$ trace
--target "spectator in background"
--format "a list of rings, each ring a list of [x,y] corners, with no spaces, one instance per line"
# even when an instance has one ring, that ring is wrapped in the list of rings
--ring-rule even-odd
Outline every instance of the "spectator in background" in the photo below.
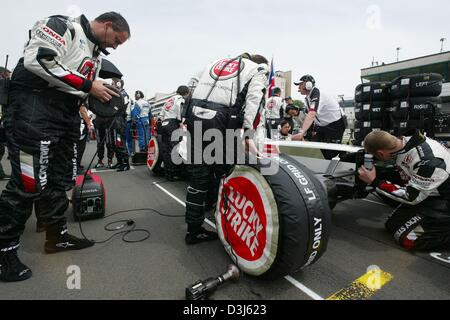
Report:
[[[283,120],[280,125],[280,127],[278,139],[281,140],[291,140],[291,135],[290,133],[292,130],[290,123],[286,120]]]
[[[286,114],[284,120],[288,121],[291,126],[291,129],[290,134],[297,133],[302,128],[304,121],[306,117],[304,110],[299,110],[301,109],[297,106],[293,104],[288,104],[285,110]]]
[[[283,100],[281,97],[281,93],[282,93],[280,88],[277,87],[273,89],[273,96],[268,99],[265,108],[265,117],[267,125],[266,124],[267,133],[267,137],[270,138],[272,137],[271,132],[274,131],[278,131],[281,121],[284,115],[283,104]]]
[[[148,143],[151,138],[150,126],[149,126],[152,115],[150,109],[150,105],[145,99],[143,92],[139,90],[135,92],[135,97],[136,101],[133,108],[131,112],[131,116],[132,120],[136,122],[137,130],[138,131],[139,147],[140,151],[143,152],[147,151]]]

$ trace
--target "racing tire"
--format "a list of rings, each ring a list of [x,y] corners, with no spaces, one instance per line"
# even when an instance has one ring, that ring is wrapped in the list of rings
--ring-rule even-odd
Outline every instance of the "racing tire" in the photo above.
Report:
[[[366,83],[358,85],[355,90],[355,101],[358,103],[365,103],[377,101],[390,101],[390,90],[391,82],[369,82],[371,83]]]
[[[219,237],[227,253],[243,272],[252,276],[273,279],[292,274],[318,261],[325,252],[328,244],[331,222],[331,212],[326,191],[321,183],[309,169],[292,158],[285,155],[269,159],[271,164],[279,165],[279,169],[276,174],[263,175],[261,169],[266,167],[260,163],[256,165],[244,165],[236,166],[230,175],[223,179],[219,193],[218,204],[215,215]]]
[[[399,99],[392,101],[391,108],[392,112],[392,116],[396,119],[405,119],[409,118],[418,120],[422,117],[426,118],[432,116],[439,111],[441,107],[441,103],[440,98],[436,97],[417,97],[415,98],[403,99]]]
[[[389,102],[379,101],[375,101],[371,103],[356,103],[355,108],[355,116],[356,120],[360,121],[383,120],[385,117],[386,111],[390,108]]]
[[[426,73],[420,74],[406,76],[402,76],[397,78],[392,81],[391,90],[391,99],[398,99],[412,97],[436,97],[440,95],[442,91],[442,87],[443,79],[442,75],[434,73]]]
[[[149,142],[148,148],[147,165],[148,170],[152,173],[156,175],[163,175],[164,173],[164,168],[162,167],[163,161],[160,147],[159,146],[161,142],[161,139],[158,135],[157,137],[153,136],[152,137]]]

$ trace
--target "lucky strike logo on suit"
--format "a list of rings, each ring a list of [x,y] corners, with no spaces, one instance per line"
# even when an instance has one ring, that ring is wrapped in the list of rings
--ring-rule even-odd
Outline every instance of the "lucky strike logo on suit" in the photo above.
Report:
[[[237,77],[239,69],[239,65],[241,65],[241,72],[244,67],[244,62],[239,63],[239,61],[237,60],[225,59],[216,63],[212,68],[210,72],[211,77],[215,80],[224,81],[224,80],[228,80],[232,78]]]

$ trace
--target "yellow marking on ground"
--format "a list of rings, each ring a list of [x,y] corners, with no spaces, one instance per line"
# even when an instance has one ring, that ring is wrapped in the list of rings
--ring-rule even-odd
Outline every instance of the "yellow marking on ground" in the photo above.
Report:
[[[388,283],[394,278],[391,274],[385,272],[378,268],[371,269],[365,274],[356,280],[350,285],[327,298],[327,300],[367,300]]]

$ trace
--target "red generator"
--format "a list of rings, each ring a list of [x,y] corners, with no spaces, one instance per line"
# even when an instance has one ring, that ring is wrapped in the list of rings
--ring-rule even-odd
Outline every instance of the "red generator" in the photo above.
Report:
[[[72,192],[72,200],[73,214],[75,221],[82,221],[102,218],[105,216],[106,202],[106,194],[103,182],[100,176],[88,172],[85,179],[84,175],[77,176],[76,184]]]

